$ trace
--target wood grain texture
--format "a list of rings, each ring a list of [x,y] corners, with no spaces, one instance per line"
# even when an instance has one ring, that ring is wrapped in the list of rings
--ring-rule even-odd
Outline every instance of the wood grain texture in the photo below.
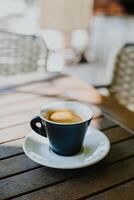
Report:
[[[22,111],[22,113],[27,111],[32,110],[38,109],[39,110],[42,105],[46,102],[47,102],[47,99],[41,98],[32,98],[31,100],[27,101],[25,101],[17,103],[17,107],[16,104],[15,102],[15,104],[11,104],[3,107],[1,107],[0,112],[0,117],[7,116],[11,116],[17,113],[21,113]],[[50,100],[51,99],[48,99],[48,103]]]
[[[61,77],[55,81],[55,79],[50,85],[50,82],[45,84],[41,83],[39,83],[39,85],[44,85],[44,89],[41,89],[37,90],[38,86],[38,84],[31,85],[22,86],[22,87],[15,89],[19,92],[26,93],[31,91],[33,95],[34,94],[39,96],[41,95],[42,96],[46,94],[46,91],[50,97],[54,100],[54,98],[65,100],[67,100],[71,99],[87,103],[95,103],[99,105],[103,110],[104,112],[110,116],[114,116],[112,118],[118,123],[124,127],[125,127],[131,131],[133,131],[133,124],[134,114],[130,111],[122,106],[115,100],[114,100],[110,97],[103,97],[92,87],[85,84],[81,81],[76,79],[76,78],[69,77],[65,76],[67,77]],[[0,123],[0,128],[5,128],[4,119],[2,119],[1,125]],[[35,107],[38,106],[35,102]],[[7,123],[7,126],[10,126],[10,124],[8,125]],[[8,119],[7,117],[7,121],[9,121]],[[35,88],[32,87],[34,86]],[[125,116],[130,116],[128,117]],[[20,116],[19,119],[21,118]]]
[[[111,149],[108,156],[103,160],[106,162],[111,163],[124,159],[128,157],[134,156],[134,138],[132,139],[118,143],[111,146]]]
[[[31,129],[29,124],[27,123],[23,124],[17,125],[16,126],[8,128],[1,130],[0,131],[0,143],[4,143],[14,140],[22,138],[27,134],[28,134],[28,133]]]
[[[0,98],[0,108],[6,107],[5,108],[9,105],[10,105],[23,102],[28,101],[32,99],[37,97],[36,95],[32,94],[22,93],[18,93],[14,91],[14,92],[9,93],[1,95]]]
[[[11,176],[11,175],[21,173],[25,171],[33,169],[39,166],[38,164],[32,161],[25,155],[24,154],[16,156],[13,153],[14,157],[2,160],[1,162],[0,160],[0,178]],[[111,148],[111,149],[107,157],[103,160],[103,164],[106,165],[116,162],[120,160],[122,160],[129,157],[134,156],[134,139],[130,139],[132,140],[128,140],[112,145]],[[129,148],[126,147],[130,146],[129,147]],[[112,144],[112,140],[111,143]],[[22,151],[23,153],[23,150]],[[11,166],[13,167],[10,167]]]
[[[110,190],[98,195],[93,196],[95,197],[88,198],[85,200],[112,200],[116,199],[127,200],[133,200],[134,198],[134,181],[133,181],[126,183]]]
[[[130,178],[134,177],[134,169],[133,171],[134,165],[134,160],[133,158],[107,167],[99,167],[95,168],[95,166],[80,170],[78,170],[78,176],[59,184],[36,191],[17,198],[15,199],[24,200],[38,200],[36,199],[45,200],[43,199],[52,200],[57,200],[62,199],[66,200],[71,199],[69,200],[79,199],[85,197],[87,197],[92,194],[100,191],[104,189],[107,189],[130,179]],[[4,194],[3,197],[1,198],[4,198]],[[8,196],[8,194],[5,195]]]
[[[134,132],[133,127],[133,114],[127,111],[111,98],[103,101],[103,97],[98,94],[95,89],[72,77],[60,77],[43,82],[38,82],[21,85],[15,87],[13,93],[1,95],[2,99],[0,103],[1,110],[0,131],[0,180],[0,200],[14,198],[19,200],[36,200],[38,199],[57,200],[61,199],[68,200],[84,199],[89,197],[94,198],[101,198],[105,200],[107,195],[119,200],[121,193],[122,187],[126,188],[124,197],[127,199],[127,191],[130,191],[129,200],[131,200],[133,192],[132,189],[133,184],[129,185],[134,178],[134,136],[129,132]],[[95,106],[99,117],[94,119],[91,125],[105,132],[111,143],[111,149],[107,157],[95,165],[83,169],[71,170],[57,170],[41,166],[33,162],[23,154],[22,144],[25,136],[30,130],[29,123],[33,115],[37,115],[40,107],[44,102],[46,103],[59,100],[75,100],[90,105],[97,96],[102,100],[99,105],[97,101],[95,102],[99,108]],[[104,114],[105,116],[99,116]]]
[[[24,139],[20,139],[18,140],[13,141],[6,143],[4,143],[0,145],[0,159],[4,159],[11,156],[19,154],[23,152],[22,148],[22,144]]]
[[[120,127],[113,127],[115,128],[111,128],[107,130],[102,131],[106,134],[110,141],[112,141],[112,143],[114,143],[124,140],[131,138],[133,138],[134,137],[131,133]]]
[[[59,182],[69,178],[69,177],[73,175],[73,170],[72,172],[69,170],[57,170],[49,168],[44,167],[42,168],[36,169],[28,172],[22,173],[22,174],[7,178],[3,180],[0,180],[0,184],[1,188],[0,196],[1,200],[7,198],[9,198],[18,194],[20,194],[26,192],[45,186]]]
[[[134,133],[134,112],[133,112],[129,110],[125,107],[118,103],[117,100],[116,100],[111,97],[106,97],[102,96],[101,99],[100,106],[105,114],[112,118],[114,121],[119,123],[120,125],[121,126],[125,128],[130,131],[132,132],[130,133]]]
[[[29,170],[34,169],[40,166],[40,165],[36,163],[31,160],[24,154],[21,155],[17,156],[16,156],[3,160],[0,161],[0,179],[3,178],[10,176],[14,174],[14,175],[19,173],[23,173],[25,171]]]
[[[28,106],[32,108],[29,111],[29,109],[26,105],[26,111],[25,108],[24,104],[22,108],[21,108],[21,104],[16,106],[17,108],[13,111],[21,109],[21,111],[22,112],[11,114],[13,115],[8,115],[8,114],[2,117],[1,116],[0,125],[0,129],[4,129],[10,127],[17,126],[15,125],[23,124],[27,122],[27,123],[30,122],[31,118],[35,115],[39,114],[40,109],[41,105],[49,102],[49,103],[57,100],[55,99],[46,98],[44,99],[40,99],[36,101],[39,101],[32,104],[34,105],[33,107],[31,102],[31,106]],[[27,104],[26,102],[25,105]]]
[[[29,159],[27,160],[24,155],[20,155],[21,159],[21,162],[18,156],[17,157],[13,157],[13,156],[24,153],[23,152],[22,146],[23,140],[24,139],[19,139],[14,141],[8,142],[4,142],[6,143],[1,144],[0,149],[1,154],[0,155],[0,159],[6,159],[1,161],[0,160],[0,165],[5,167],[0,169],[3,171],[0,174],[3,176],[10,175],[16,173],[18,173],[24,170],[30,169],[32,169],[28,167],[31,166],[31,162]],[[123,130],[120,128],[113,128],[113,129],[109,129],[106,131],[106,135],[109,137],[111,144],[114,142],[118,142],[123,139],[121,138],[126,139],[131,138],[132,135],[129,133]],[[8,134],[8,128],[7,130],[5,129],[7,132],[3,132],[4,136],[3,137],[3,141],[5,138],[5,141],[8,135],[10,140],[10,136],[13,139],[17,137],[17,136],[23,136],[27,134],[27,132],[23,132],[25,129],[26,128],[27,130],[27,126],[25,127],[26,126],[22,127],[15,127],[15,131],[13,127],[13,132],[9,132]],[[12,164],[12,168],[9,168],[9,165],[6,164],[11,162]],[[118,135],[118,137],[113,137],[113,132],[114,131],[114,133]],[[18,134],[19,131],[22,131],[19,135]],[[119,156],[117,156],[117,161],[119,158]],[[20,165],[20,164],[22,161],[23,165]],[[10,159],[10,155],[13,158]],[[120,135],[118,131],[118,129],[120,132]],[[9,160],[7,159],[5,158],[9,158]],[[17,129],[20,128],[20,130]],[[122,130],[121,132],[120,129]],[[17,168],[18,170],[15,169]],[[23,127],[24,129],[22,129]],[[5,170],[5,174],[4,172]]]
[[[102,117],[94,119],[91,123],[91,127],[92,126],[98,129],[103,130],[117,126],[118,126],[118,125],[105,117]]]
[[[39,83],[46,82],[50,82],[64,76],[66,76],[66,75],[59,73],[55,72],[51,73],[29,72],[31,73],[27,73],[11,76],[7,76],[6,78],[0,79],[0,91],[3,91],[3,89],[8,92],[9,90],[9,92],[15,89],[16,88],[23,86],[28,85]],[[3,94],[2,92],[1,94]]]
[[[22,113],[18,113],[11,116],[6,116],[1,118],[0,123],[0,130],[11,127],[18,125],[23,124],[27,122],[27,123],[30,122],[30,121],[32,117],[32,116],[37,115],[38,111],[38,109],[30,111],[29,111]]]

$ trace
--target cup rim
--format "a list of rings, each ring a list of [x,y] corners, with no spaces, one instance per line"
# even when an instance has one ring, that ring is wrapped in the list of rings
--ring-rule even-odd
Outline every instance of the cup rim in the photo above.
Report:
[[[40,114],[39,115],[41,119],[52,124],[58,125],[62,125],[66,126],[65,125],[67,126],[81,124],[93,119],[94,113],[90,106],[88,106],[82,103],[80,103],[76,101],[55,101],[57,102],[53,102],[49,103],[45,106],[42,106],[40,110]],[[54,122],[50,120],[46,119],[42,116],[42,111],[45,110],[45,107],[47,108],[48,105],[55,105],[60,103],[75,104],[82,106],[83,106],[88,109],[90,113],[90,117],[86,119],[79,122],[71,123],[62,123]]]

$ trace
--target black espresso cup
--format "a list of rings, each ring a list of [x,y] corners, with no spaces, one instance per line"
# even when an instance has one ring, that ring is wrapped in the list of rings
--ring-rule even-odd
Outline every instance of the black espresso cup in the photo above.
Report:
[[[40,115],[33,118],[30,123],[33,130],[40,135],[44,137],[48,137],[49,141],[50,148],[57,154],[64,156],[71,156],[76,154],[80,152],[82,148],[83,143],[87,129],[93,117],[93,113],[91,109],[89,107],[77,102],[67,102],[63,101],[65,102],[60,102],[50,103],[45,106],[43,106],[40,112]],[[71,110],[75,113],[81,117],[82,121],[75,123],[59,123],[51,121],[43,117],[51,110],[56,110],[58,109],[67,109]]]

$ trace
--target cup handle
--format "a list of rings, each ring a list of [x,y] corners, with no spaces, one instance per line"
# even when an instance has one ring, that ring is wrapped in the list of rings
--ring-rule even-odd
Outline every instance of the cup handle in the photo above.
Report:
[[[41,120],[40,116],[37,116],[33,117],[30,123],[31,127],[34,131],[40,135],[45,136],[43,137],[47,137],[46,130],[42,122],[42,118]],[[38,126],[37,125],[38,122],[40,125],[40,127]]]

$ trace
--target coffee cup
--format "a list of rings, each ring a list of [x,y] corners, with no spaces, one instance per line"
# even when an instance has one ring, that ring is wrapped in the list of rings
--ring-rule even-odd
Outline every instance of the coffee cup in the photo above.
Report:
[[[82,148],[83,143],[86,133],[88,127],[93,117],[93,112],[89,106],[76,102],[71,102],[61,101],[63,102],[58,102],[50,103],[42,107],[39,115],[34,117],[31,121],[30,123],[31,127],[35,132],[44,137],[47,137],[49,141],[49,145],[51,150],[57,154],[64,156],[71,156],[76,154],[80,152]],[[67,110],[73,112],[77,116],[79,116],[81,120],[69,123],[66,123],[62,122],[62,123],[54,121],[51,120],[46,117],[47,113],[51,111],[52,110]]]

